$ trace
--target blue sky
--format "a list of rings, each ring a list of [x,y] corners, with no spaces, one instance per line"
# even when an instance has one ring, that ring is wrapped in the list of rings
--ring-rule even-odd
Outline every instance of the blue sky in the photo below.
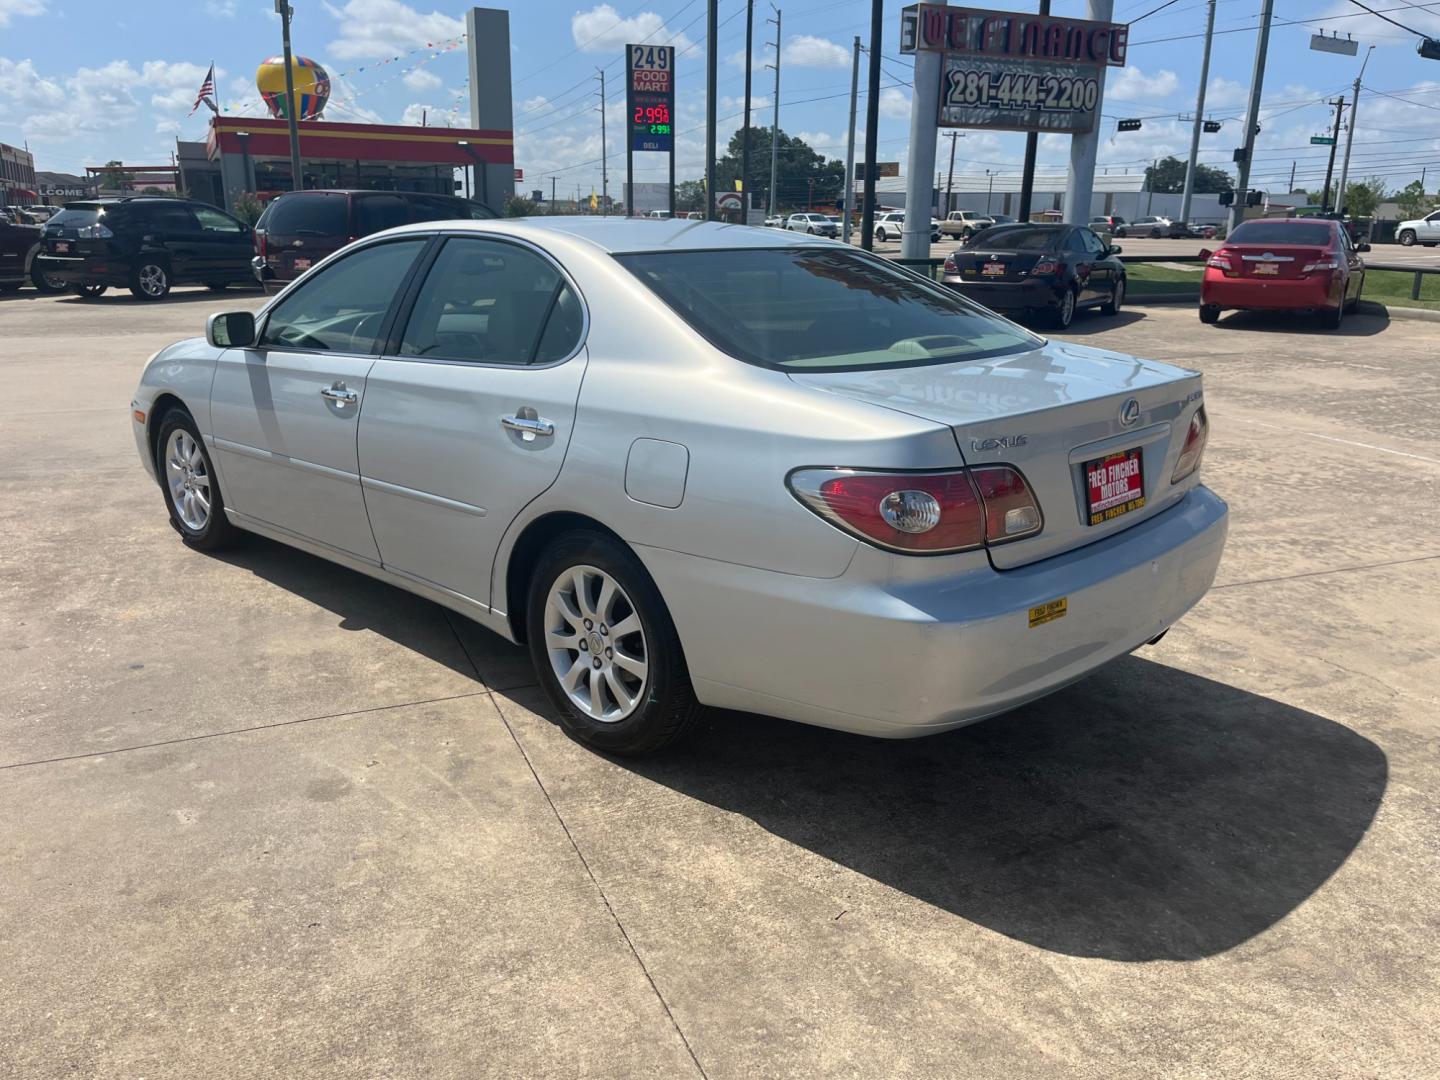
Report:
[[[111,159],[143,164],[168,161],[175,137],[204,138],[206,110],[186,117],[205,69],[215,60],[222,105],[259,114],[253,80],[256,64],[279,50],[279,28],[269,0],[199,0],[190,4],[80,0],[0,0],[0,141],[31,146],[38,168],[70,172]],[[1277,0],[1254,185],[1284,191],[1294,160],[1298,183],[1320,186],[1326,151],[1307,140],[1328,127],[1326,99],[1349,87],[1361,60],[1310,51],[1309,35],[1322,26],[1376,46],[1364,82],[1351,176],[1380,176],[1401,187],[1429,163],[1427,188],[1440,187],[1440,63],[1417,57],[1414,37],[1342,0]],[[553,173],[562,194],[598,184],[601,150],[594,70],[603,66],[618,89],[626,40],[674,41],[680,51],[677,81],[678,178],[702,171],[706,0],[600,4],[531,0],[510,6],[518,165],[526,170],[526,189]],[[423,108],[432,123],[467,123],[465,55],[458,49],[435,56],[424,46],[462,33],[464,7],[397,0],[295,0],[294,47],[338,75],[327,119],[418,123]],[[1176,117],[1194,108],[1205,16],[1205,0],[1180,0],[1133,26],[1128,68],[1109,72],[1100,163],[1111,170],[1137,169],[1157,155],[1186,153],[1190,128]],[[780,125],[832,157],[844,157],[851,40],[868,36],[870,0],[794,0],[785,8]],[[1229,169],[1250,76],[1259,0],[1220,0],[1207,114],[1229,121],[1220,134],[1204,136],[1201,160]],[[886,2],[880,159],[906,161],[911,65],[895,49],[901,1]],[[720,116],[739,112],[743,90],[745,0],[720,0]],[[956,171],[1018,168],[1022,136],[971,131],[959,144]],[[1365,0],[1396,20],[1440,38],[1440,4],[1415,0]],[[609,102],[611,181],[617,194],[623,166],[623,98]],[[755,64],[755,123],[768,123],[773,74]],[[1047,135],[1041,145],[1041,168],[1063,170],[1068,138]],[[1116,0],[1116,21],[1138,18],[1161,0]],[[637,157],[637,179],[664,179],[663,157]],[[764,1],[756,4],[756,51],[772,33]],[[1082,0],[1054,0],[1054,14],[1083,18]],[[1147,117],[1141,132],[1115,134],[1115,119]],[[397,63],[376,66],[377,60],[418,50]],[[722,146],[740,120],[721,123]],[[987,6],[1020,10],[1031,5],[997,2]]]

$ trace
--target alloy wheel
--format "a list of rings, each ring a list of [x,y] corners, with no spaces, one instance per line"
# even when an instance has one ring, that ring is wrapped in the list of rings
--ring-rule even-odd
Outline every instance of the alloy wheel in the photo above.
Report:
[[[1057,316],[1057,320],[1061,328],[1067,328],[1073,320],[1075,309],[1075,295],[1073,290],[1067,289],[1061,299]]]
[[[138,271],[137,278],[141,289],[147,296],[156,297],[163,295],[167,287],[167,280],[164,268],[156,264],[144,264]]]
[[[211,498],[210,476],[203,453],[198,442],[185,429],[177,428],[168,439],[164,456],[167,483],[175,512],[185,526],[193,532],[202,532],[210,520]]]
[[[619,582],[606,572],[589,564],[567,567],[552,584],[546,598],[543,629],[546,652],[561,689],[575,707],[596,721],[613,724],[628,718],[644,701],[649,688],[649,650],[637,609]]]

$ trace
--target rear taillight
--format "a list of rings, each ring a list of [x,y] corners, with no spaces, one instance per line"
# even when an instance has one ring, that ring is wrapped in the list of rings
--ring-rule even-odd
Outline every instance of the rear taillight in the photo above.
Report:
[[[263,258],[267,255],[267,233],[263,230],[257,230],[254,234],[254,239],[256,254]]]
[[[905,553],[936,554],[959,552],[1039,533],[1043,523],[1037,500],[1022,475],[1008,466],[981,467],[930,473],[888,473],[843,469],[801,469],[786,479],[793,494],[812,511],[846,531],[886,549]]]
[[[1192,474],[1199,468],[1208,437],[1208,421],[1203,405],[1197,411],[1191,421],[1182,450],[1171,479],[1172,484],[1179,482]]]
[[[943,271],[949,273],[953,273],[957,271],[957,266],[954,254],[946,255],[943,265]]]
[[[1046,259],[1037,262],[1032,268],[1030,272],[1032,276],[1051,274],[1059,274],[1064,268],[1064,264],[1052,259]]]
[[[1307,273],[1325,270],[1333,270],[1338,269],[1339,265],[1338,261],[1334,258],[1328,258],[1305,264],[1302,269],[1302,273]]]
[[[1234,269],[1231,259],[1233,253],[1225,249],[1221,249],[1210,256],[1206,263],[1207,267],[1217,268],[1229,272],[1233,271]]]

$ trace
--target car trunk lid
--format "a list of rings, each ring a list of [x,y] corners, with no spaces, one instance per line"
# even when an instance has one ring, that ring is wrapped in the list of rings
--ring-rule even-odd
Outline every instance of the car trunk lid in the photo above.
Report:
[[[1052,253],[1044,252],[991,249],[964,249],[955,251],[950,257],[956,273],[965,281],[985,282],[990,281],[1015,282],[1027,280],[1035,265],[1040,261],[1053,262],[1058,258]]]
[[[997,569],[1011,569],[1100,540],[1151,517],[1180,497],[1190,485],[1169,483],[1191,417],[1201,399],[1200,373],[1103,350],[1051,341],[1035,350],[977,361],[848,372],[791,374],[796,383],[924,417],[951,427],[966,465],[1010,464],[1022,472],[1039,501],[1045,522],[1038,535],[990,547],[990,560]],[[845,462],[849,465],[884,467],[884,462]]]
[[[1243,278],[1261,278],[1298,279],[1308,275],[1306,268],[1317,262],[1328,261],[1333,257],[1325,247],[1304,245],[1226,244],[1221,252],[1228,252],[1232,268]]]

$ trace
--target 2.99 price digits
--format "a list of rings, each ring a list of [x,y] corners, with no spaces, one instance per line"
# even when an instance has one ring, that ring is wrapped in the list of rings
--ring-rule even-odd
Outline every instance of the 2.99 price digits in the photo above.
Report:
[[[1093,111],[1098,100],[1099,88],[1097,79],[1033,75],[955,69],[947,72],[946,104],[954,106],[973,106],[1017,110],[1072,112]]]
[[[671,121],[670,109],[667,104],[652,106],[635,105],[633,113],[633,123],[637,125],[644,125],[661,124],[668,125]]]

